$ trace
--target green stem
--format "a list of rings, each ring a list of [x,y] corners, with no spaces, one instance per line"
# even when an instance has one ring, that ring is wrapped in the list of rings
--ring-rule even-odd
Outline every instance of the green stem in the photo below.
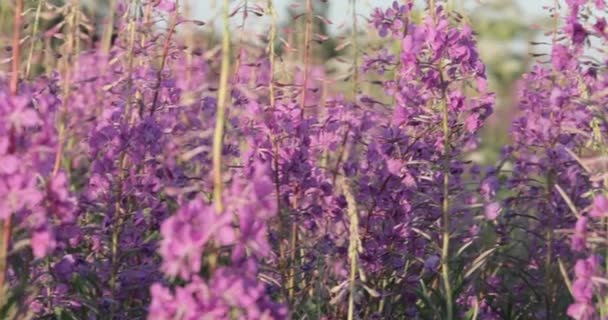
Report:
[[[38,3],[36,10],[34,23],[32,31],[31,42],[28,55],[26,64],[25,77],[29,78],[31,71],[31,67],[34,49],[36,45],[37,33],[38,33],[40,16],[41,14],[42,5],[44,1],[45,0],[39,0]]]
[[[213,138],[212,154],[213,176],[213,201],[218,215],[222,213],[224,209],[222,198],[223,189],[222,168],[222,157],[225,122],[227,103],[230,93],[229,83],[230,63],[230,42],[229,15],[229,0],[224,0],[223,11],[223,27],[222,56],[219,87],[218,92],[216,122]],[[218,260],[218,248],[213,243],[210,248],[209,261],[209,271],[213,272],[217,266]]]
[[[112,35],[114,30],[114,18],[116,7],[116,0],[110,0],[109,7],[108,18],[108,22],[104,31],[102,38],[102,50],[103,54],[108,54],[110,50],[111,44]]]
[[[58,142],[57,151],[55,156],[52,176],[56,176],[61,166],[61,162],[64,150],[64,146],[67,135],[67,111],[71,87],[71,81],[72,65],[75,48],[75,39],[77,36],[77,27],[78,29],[76,18],[77,12],[80,8],[73,3],[71,3],[68,17],[67,40],[67,48],[64,54],[63,65],[62,67],[64,72],[63,85],[63,98],[61,108],[59,112],[58,135]]]
[[[272,0],[268,0],[267,6],[271,16],[271,24],[269,45],[270,73],[269,87],[270,101],[271,108],[275,108],[275,92],[274,81],[275,59],[275,44],[277,32],[276,30],[277,22],[277,15]]]
[[[357,259],[358,261],[358,254],[360,247],[358,213],[357,215],[356,201],[351,189],[344,177],[342,176],[340,180],[347,203],[347,209],[350,222],[349,253],[348,253],[350,260],[349,287],[349,294],[347,318],[349,320],[354,320],[354,303],[356,292],[356,276],[358,268]]]
[[[442,225],[443,229],[441,258],[443,283],[445,292],[446,306],[446,320],[453,320],[453,300],[449,274],[449,262],[450,228],[449,205],[449,185],[450,163],[450,143],[449,139],[450,135],[449,122],[449,113],[445,88],[442,91],[442,99],[441,103],[443,116],[442,125],[444,144],[443,186],[442,217]],[[443,77],[441,74],[441,83],[444,84]]]
[[[311,37],[312,21],[313,15],[312,0],[306,0],[306,14],[304,46],[304,79],[302,92],[301,99],[301,111],[300,115],[303,119],[306,106],[306,100],[308,88],[308,82],[310,58]]]
[[[114,213],[117,218],[112,226],[111,245],[111,262],[110,289],[114,297],[120,265],[118,247],[119,241],[123,226],[125,217],[125,213],[121,205],[121,200],[123,196],[123,191],[122,184],[125,179],[125,172],[128,160],[126,150],[122,150],[119,159],[119,172],[117,182],[115,209]],[[131,110],[132,98],[131,94],[133,65],[133,54],[135,39],[135,14],[138,0],[132,0],[130,7],[131,12],[129,22],[127,29],[129,32],[128,57],[127,65],[129,78],[127,84],[128,92],[127,103],[123,112],[123,116],[130,125],[132,123]],[[116,306],[114,303],[110,310],[110,317],[113,318],[116,311]]]
[[[353,98],[355,102],[357,101],[358,87],[358,45],[358,28],[357,21],[356,4],[356,0],[351,0],[352,10],[352,36],[351,34],[352,39],[351,41],[353,45]]]
[[[552,319],[553,300],[552,271],[552,258],[553,244],[552,246],[553,238],[553,228],[548,223],[546,231],[547,253],[545,264],[545,282],[546,290],[545,294],[546,312],[546,319]],[[554,190],[555,183],[552,170],[550,170],[547,175],[547,186],[546,199],[547,203],[551,203],[552,193],[553,188]]]
[[[220,79],[218,94],[217,105],[216,125],[214,130],[212,154],[213,170],[213,178],[214,184],[213,197],[217,213],[218,215],[223,211],[222,194],[223,190],[222,169],[222,155],[226,108],[227,101],[230,93],[229,83],[230,61],[230,40],[229,17],[229,0],[224,0],[223,17],[223,26],[222,57]]]
[[[298,231],[296,222],[294,221],[291,225],[290,241],[289,246],[290,259],[289,260],[290,266],[288,278],[288,296],[290,307],[293,312],[293,308],[295,293],[295,282],[296,260],[296,253],[297,231]],[[296,195],[294,198],[294,203],[293,207],[296,208],[298,207],[298,192],[296,189]]]
[[[276,101],[274,81],[275,69],[275,46],[277,31],[277,15],[272,0],[267,0],[267,9],[270,14],[271,18],[269,46],[270,72],[269,86],[270,104],[271,109],[274,110]],[[273,160],[274,174],[273,176],[276,196],[277,216],[279,219],[279,234],[282,236],[287,234],[285,218],[281,209],[279,172],[280,168],[279,163],[279,140],[276,136],[272,138],[273,140]],[[287,264],[286,249],[283,241],[280,241],[279,248],[280,268],[283,279],[289,279],[288,269],[286,268]],[[289,295],[287,290],[283,290],[284,297],[287,302],[289,299]]]

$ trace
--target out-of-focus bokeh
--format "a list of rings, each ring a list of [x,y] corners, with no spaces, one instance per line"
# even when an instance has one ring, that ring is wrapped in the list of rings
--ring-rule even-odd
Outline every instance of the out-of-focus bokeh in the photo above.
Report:
[[[492,161],[508,139],[508,124],[515,113],[513,99],[517,81],[521,74],[526,71],[537,53],[547,50],[541,45],[531,46],[532,42],[543,43],[543,33],[556,27],[546,7],[555,5],[553,0],[467,0],[447,2],[471,24],[478,35],[479,47],[482,58],[487,65],[491,88],[498,96],[498,105],[495,114],[485,129],[483,148],[477,156],[481,162]],[[314,9],[317,15],[326,19],[316,19],[316,33],[327,38],[320,42],[313,51],[312,61],[330,71],[339,78],[340,73],[351,65],[347,63],[350,48],[341,49],[340,44],[350,37],[351,29],[349,0],[318,1]],[[216,0],[190,0],[182,3],[185,16],[206,22],[203,28],[183,28],[180,34],[193,36],[208,47],[219,44],[218,11],[222,4]],[[299,44],[298,37],[302,37],[302,19],[291,19],[303,10],[302,0],[275,0],[283,43]],[[239,45],[262,46],[268,34],[268,18],[251,13],[246,28],[238,23],[239,19],[232,19],[232,25]],[[360,42],[366,44],[360,48],[377,48],[388,44],[368,27],[367,19],[374,7],[386,7],[392,5],[393,0],[358,0],[357,11],[360,18]],[[86,33],[100,37],[105,22],[107,9],[111,0],[70,0],[80,2],[90,20],[85,22],[89,27]],[[0,1],[0,45],[3,49],[0,57],[3,61],[0,70],[7,71],[11,48],[10,41],[12,26],[12,1]],[[38,42],[33,58],[37,71],[42,72],[43,65],[51,69],[59,51],[52,49],[62,41],[48,37]],[[43,0],[45,14],[38,28],[51,33],[61,28],[63,18],[60,12],[51,15],[51,6],[61,4],[61,0]],[[263,12],[268,0],[246,0],[249,6],[258,6]],[[31,22],[25,24],[25,34],[31,34],[33,26]],[[25,7],[35,8],[38,1],[29,0]],[[235,7],[245,4],[243,0],[232,2]],[[281,43],[276,43],[277,48],[281,53],[284,47]],[[95,44],[83,41],[82,47]],[[424,1],[417,1],[421,9]],[[294,47],[294,55],[301,51]],[[374,90],[374,86],[368,86],[366,90]]]

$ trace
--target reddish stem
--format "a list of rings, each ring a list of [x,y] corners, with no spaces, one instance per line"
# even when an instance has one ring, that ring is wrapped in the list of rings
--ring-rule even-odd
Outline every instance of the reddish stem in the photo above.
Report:
[[[18,82],[19,78],[20,50],[21,30],[22,22],[23,0],[16,0],[13,30],[12,49],[12,71],[10,85],[10,91],[12,95],[16,95],[17,93]]]
[[[18,89],[20,58],[20,47],[23,5],[23,0],[16,0],[14,17],[12,53],[12,71],[10,85],[10,92],[12,96],[16,96]],[[10,214],[4,221],[2,227],[2,241],[0,249],[0,291],[3,295],[4,293],[3,289],[5,284],[6,279],[7,263],[8,252],[12,231],[12,217]],[[0,300],[0,301],[4,301],[3,296]]]
[[[163,54],[161,60],[161,64],[159,69],[157,72],[157,83],[154,94],[152,106],[150,110],[150,115],[153,115],[156,110],[156,105],[157,105],[160,92],[162,84],[162,73],[164,69],[169,51],[171,40],[177,24],[177,9],[174,16],[173,20],[169,29],[167,37],[163,47]],[[140,111],[140,116],[144,115]]]
[[[4,288],[7,266],[8,249],[12,231],[12,215],[9,215],[5,220],[3,224],[2,231],[2,246],[0,249],[0,292],[4,295]],[[0,301],[4,301],[4,297],[0,297]]]

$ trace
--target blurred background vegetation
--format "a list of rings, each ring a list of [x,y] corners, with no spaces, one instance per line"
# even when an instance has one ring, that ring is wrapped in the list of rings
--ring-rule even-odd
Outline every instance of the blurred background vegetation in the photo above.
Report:
[[[517,112],[514,100],[517,80],[531,65],[532,53],[540,49],[529,44],[542,36],[541,30],[548,30],[555,27],[546,13],[543,17],[541,12],[531,12],[530,8],[519,6],[520,2],[512,0],[459,1],[456,8],[472,26],[477,34],[480,53],[487,66],[491,89],[497,94],[498,106],[493,117],[485,129],[483,147],[477,155],[479,162],[492,163],[501,148],[508,140],[508,131],[511,117]],[[344,79],[343,74],[348,74],[352,68],[352,47],[343,45],[351,38],[350,0],[315,0],[314,11],[320,18],[338,14],[335,21],[314,18],[314,31],[317,41],[313,43],[311,62],[325,69],[329,77]],[[304,8],[302,0],[277,0],[279,19],[280,40],[275,45],[281,61],[292,61],[297,69],[303,50],[304,19],[296,19]],[[251,14],[264,12],[268,0],[233,0],[234,9],[243,5],[253,8],[248,15],[235,14],[232,21],[238,45],[263,48],[268,34],[267,30],[269,22],[268,16]],[[219,44],[217,13],[222,1],[212,0],[191,0],[185,4],[183,13],[190,18],[199,18],[206,21],[205,27],[182,28],[180,33],[184,38],[189,37],[202,49],[211,49]],[[32,34],[35,12],[40,2],[36,0],[26,0],[25,24],[22,35],[29,37],[23,45],[27,50],[33,44],[35,72],[42,73],[54,68],[53,62],[60,54],[60,40],[42,37]],[[87,27],[81,28],[84,49],[93,45],[99,39],[108,20],[107,14],[111,0],[67,0],[80,5]],[[389,0],[358,0],[359,26],[359,57],[366,52],[391,45],[370,29],[366,19],[373,7],[391,5]],[[0,1],[0,49],[2,47],[0,72],[8,73],[13,27],[13,1]],[[65,18],[65,13],[52,7],[60,7],[65,0],[42,0],[42,13],[39,25],[40,34],[58,27]],[[362,91],[378,90],[376,86],[362,84]],[[340,90],[340,81],[336,81],[331,87]]]

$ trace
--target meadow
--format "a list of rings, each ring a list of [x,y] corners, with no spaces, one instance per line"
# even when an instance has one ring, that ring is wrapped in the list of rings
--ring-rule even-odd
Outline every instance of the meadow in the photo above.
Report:
[[[213,22],[192,19],[183,0],[108,0],[93,11],[86,0],[17,0],[0,3],[0,60],[0,319],[148,319],[152,320],[245,319],[432,319],[451,320],[608,319],[608,98],[608,32],[605,0],[558,0],[546,10],[545,40],[528,43],[541,48],[529,56],[529,66],[514,79],[513,91],[506,94],[489,81],[487,64],[479,53],[474,17],[452,1],[398,1],[359,15],[360,0],[300,0],[291,5],[285,26],[273,0],[218,1],[219,15]],[[333,22],[317,10],[326,3],[343,6],[349,16],[338,37],[325,31]],[[505,136],[493,135],[492,124],[505,127]]]

